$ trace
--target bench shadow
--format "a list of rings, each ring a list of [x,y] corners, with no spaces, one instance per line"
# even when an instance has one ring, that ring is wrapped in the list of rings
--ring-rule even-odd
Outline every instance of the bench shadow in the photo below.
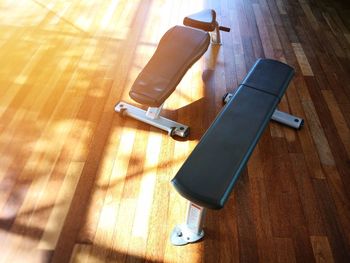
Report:
[[[173,139],[177,141],[199,141],[214,119],[221,108],[213,97],[215,97],[215,79],[214,81],[215,70],[211,69],[207,69],[203,71],[202,76],[204,93],[204,97],[190,103],[180,108],[174,110],[162,109],[161,116],[186,125],[190,127],[190,132],[189,136],[185,138],[174,136]],[[136,125],[137,130],[141,130],[146,132],[151,130],[151,125],[136,120],[132,120],[138,123]],[[123,126],[127,125],[126,118],[131,118],[126,116],[124,117],[119,114]],[[147,107],[134,103],[129,103],[146,111]],[[166,132],[160,129],[154,128],[154,132],[166,134]]]
[[[163,109],[161,113],[161,117],[167,118],[186,125],[190,127],[190,132],[189,136],[184,138],[177,136],[171,137],[176,141],[192,141],[199,140],[209,126],[211,122],[214,118],[209,116],[210,110],[208,109],[210,102],[210,100],[204,97],[178,109],[174,110]],[[137,131],[149,132],[151,128],[153,132],[163,134],[167,134],[166,131],[156,128],[150,125],[134,119],[130,117],[126,116],[122,116],[116,112],[119,116],[120,122],[118,121],[116,125],[126,127],[131,127],[137,129]],[[134,122],[126,122],[127,118]]]

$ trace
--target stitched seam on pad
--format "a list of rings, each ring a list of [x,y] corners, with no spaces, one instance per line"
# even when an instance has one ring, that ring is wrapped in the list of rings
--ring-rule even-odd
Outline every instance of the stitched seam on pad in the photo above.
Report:
[[[255,90],[260,91],[267,94],[271,95],[278,98],[279,99],[281,98],[277,95],[273,93],[263,90],[257,88],[244,84],[239,84],[246,87],[251,88]]]

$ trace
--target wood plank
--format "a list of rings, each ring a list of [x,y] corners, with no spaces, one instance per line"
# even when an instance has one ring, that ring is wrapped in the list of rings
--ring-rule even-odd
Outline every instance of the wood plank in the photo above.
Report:
[[[350,155],[350,36],[349,3],[345,1],[268,0],[150,1],[102,0],[98,2],[88,1],[16,1],[0,0],[0,57],[2,64],[0,72],[0,262],[97,262],[238,262],[242,261],[283,262],[350,262],[350,196],[347,190],[349,185]],[[173,247],[168,239],[173,227],[184,220],[187,203],[169,183],[222,107],[221,98],[226,91],[234,92],[258,57],[275,58],[294,67],[296,74],[278,108],[304,118],[306,124],[299,132],[272,122],[261,139],[225,207],[219,211],[207,211],[205,234],[203,241],[183,247]],[[159,40],[167,29],[182,22],[183,17],[206,8],[215,8],[220,25],[231,27],[231,33],[222,32],[223,45],[210,47],[203,57],[190,69],[166,103],[162,115],[189,125],[192,132],[187,140],[169,138],[164,132],[129,118],[123,118],[114,112],[114,106],[120,99],[135,104],[128,95],[131,85],[155,50]]]
[[[252,156],[248,164],[248,172],[251,189],[252,193],[256,193],[251,198],[253,216],[255,219],[256,228],[257,246],[259,258],[260,261],[275,261],[275,256],[272,249],[274,246],[272,238],[273,237],[270,214],[268,207],[269,207],[265,184],[263,179],[264,175],[262,170],[263,164],[260,153],[259,145],[254,151]]]
[[[66,218],[71,201],[73,198],[78,180],[82,171],[84,163],[78,163],[71,163],[68,168],[67,175],[64,180],[58,194],[56,202],[58,204],[51,210],[50,216],[45,224],[45,229],[37,248],[41,249],[54,250],[56,246],[59,235],[63,226],[64,221],[62,219]],[[62,220],[56,220],[60,219]]]
[[[299,43],[292,43],[292,45],[295,55],[297,58],[299,65],[304,76],[313,76],[314,74],[307,58],[301,44]]]
[[[324,135],[326,136],[324,139],[325,146],[330,149],[324,148],[325,152],[324,153],[328,152],[328,157],[324,156],[329,160],[323,163],[323,164],[332,166],[336,163],[345,185],[349,185],[350,183],[348,176],[346,176],[350,168],[349,163],[343,161],[348,158],[345,148],[339,136],[335,125],[328,107],[322,107],[327,104],[324,100],[322,95],[315,82],[313,78],[307,78],[307,82],[310,93],[317,106],[314,110],[317,110],[317,114],[323,118],[319,119],[320,123],[323,127]]]
[[[333,255],[334,261],[341,261],[349,258],[349,244],[345,242],[344,234],[340,225],[339,224],[338,220],[333,220],[333,215],[336,214],[334,203],[330,195],[328,187],[325,181],[316,179],[313,182],[317,198],[321,207],[324,212],[322,215],[323,219],[326,224],[327,235],[331,250]],[[332,231],[332,234],[328,233]]]
[[[327,237],[323,236],[311,236],[311,240],[315,256],[316,262],[334,262],[334,261]]]
[[[349,158],[350,158],[350,131],[348,126],[347,125],[343,115],[336,101],[332,91],[322,91],[322,94],[325,100],[330,111],[336,127],[337,132],[338,132]]]
[[[234,193],[235,195],[235,199],[239,200],[239,204],[236,204],[237,222],[238,241],[239,249],[239,261],[246,262],[257,262],[259,258],[257,246],[257,241],[256,230],[252,213],[250,197],[249,193],[250,189],[249,177],[247,175],[246,170],[240,178],[237,183],[237,187]]]
[[[308,230],[311,235],[321,235],[325,234],[324,228],[324,223],[321,216],[322,211],[318,205],[316,195],[312,185],[312,177],[309,173],[303,156],[300,154],[289,154],[292,165],[292,168],[294,172],[294,177],[297,184],[299,194],[301,203],[303,207],[303,211],[306,220],[308,224]]]
[[[275,161],[271,167],[272,169],[265,172],[265,183],[267,187],[267,195],[269,202],[269,209],[273,225],[272,223],[273,237],[279,237],[292,238],[296,261],[306,260],[312,262],[313,260],[312,248],[309,239],[307,228],[307,222],[302,207],[301,198],[298,190],[289,155],[287,152],[287,147],[284,140],[279,138],[273,138],[272,146],[273,146],[276,153],[273,159]],[[278,184],[279,188],[275,188]]]
[[[314,142],[317,148],[321,163],[327,165],[334,165],[334,159],[331,152],[329,148],[328,142],[323,131],[321,127],[321,125],[314,106],[312,103],[305,102],[304,101],[303,106],[308,124],[310,126],[310,130],[314,139]]]
[[[276,258],[275,262],[290,262],[292,263],[297,262],[295,258],[295,254],[293,246],[293,241],[289,238],[274,237],[273,241],[275,248]]]

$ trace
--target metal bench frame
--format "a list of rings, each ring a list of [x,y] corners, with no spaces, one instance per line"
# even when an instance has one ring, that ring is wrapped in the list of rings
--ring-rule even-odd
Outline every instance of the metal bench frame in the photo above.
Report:
[[[163,117],[160,115],[163,105],[159,107],[149,107],[147,111],[144,110],[127,103],[123,102],[119,102],[115,107],[115,111],[120,113],[124,116],[129,116],[133,118],[138,120],[156,127],[165,131],[171,136],[187,137],[189,133],[190,128],[185,125]]]

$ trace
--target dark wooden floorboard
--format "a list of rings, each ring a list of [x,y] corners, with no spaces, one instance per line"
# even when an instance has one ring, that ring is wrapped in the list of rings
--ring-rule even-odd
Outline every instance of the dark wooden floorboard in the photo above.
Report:
[[[140,1],[112,0],[90,1],[14,1],[0,0],[0,135],[0,262],[350,262],[350,93],[350,2],[346,0],[238,0],[166,1],[154,0]],[[305,119],[305,126],[297,131],[273,122],[269,124],[223,210],[206,212],[205,239],[198,243],[182,247],[171,246],[169,239],[173,227],[183,221],[186,213],[186,202],[171,186],[170,181],[196,145],[222,107],[221,97],[227,92],[234,92],[256,60],[264,57],[282,61],[295,68],[296,74],[278,108]],[[162,115],[191,126],[191,134],[187,140],[170,138],[163,132],[132,119],[120,117],[113,109],[120,99],[134,104],[128,95],[131,85],[153,53],[161,37],[172,25],[181,24],[184,16],[204,8],[215,8],[219,24],[232,28],[230,33],[222,32],[222,45],[211,45],[203,57],[190,69],[166,103]]]

